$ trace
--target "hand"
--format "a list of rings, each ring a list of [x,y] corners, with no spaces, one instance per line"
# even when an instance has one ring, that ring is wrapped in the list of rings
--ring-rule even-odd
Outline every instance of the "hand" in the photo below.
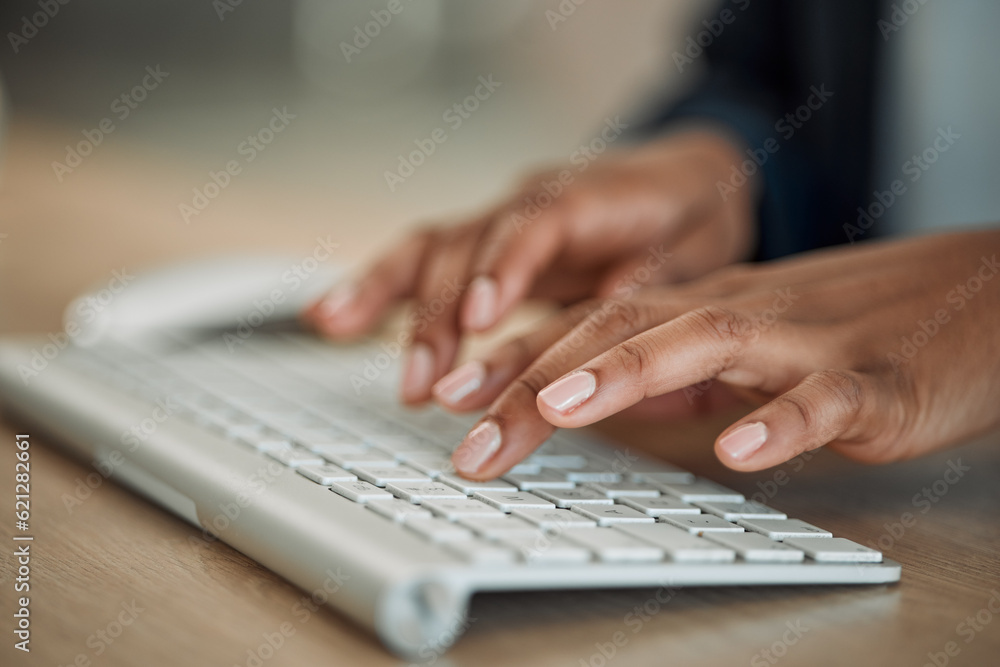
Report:
[[[753,245],[752,223],[754,188],[749,186],[723,201],[716,184],[727,179],[730,167],[742,159],[738,148],[720,135],[706,131],[688,131],[644,146],[597,159],[582,169],[575,166],[533,176],[506,201],[479,218],[451,228],[429,228],[414,235],[378,260],[357,282],[337,288],[303,314],[306,320],[330,338],[352,338],[371,329],[394,301],[412,297],[416,302],[410,321],[411,350],[403,375],[402,399],[416,404],[430,398],[432,385],[452,367],[462,333],[487,331],[526,297],[554,298],[564,303],[634,288],[621,281],[638,277],[651,284],[683,281],[749,256]]]
[[[729,267],[696,282],[671,288],[649,288],[630,300],[593,301],[563,311],[542,327],[497,349],[485,359],[458,367],[444,382],[475,374],[482,377],[481,388],[448,405],[455,410],[489,409],[452,456],[457,469],[471,479],[493,479],[528,455],[558,427],[573,428],[593,423],[649,397],[664,396],[675,414],[699,409],[684,399],[683,390],[698,386],[699,401],[711,403],[722,388],[764,404],[726,429],[714,443],[719,459],[733,469],[751,471],[773,466],[809,450],[826,445],[853,459],[875,463],[910,458],[965,440],[1000,424],[1000,229],[835,249],[764,264]]]

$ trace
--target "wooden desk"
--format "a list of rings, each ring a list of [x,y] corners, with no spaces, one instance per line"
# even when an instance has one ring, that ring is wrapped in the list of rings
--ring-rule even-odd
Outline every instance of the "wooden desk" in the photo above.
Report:
[[[887,467],[862,467],[822,453],[806,462],[746,476],[728,471],[715,462],[708,447],[720,424],[687,424],[673,431],[645,425],[612,423],[605,430],[638,447],[657,448],[679,464],[751,495],[761,492],[780,509],[868,545],[881,540],[886,555],[904,564],[903,581],[895,586],[689,589],[674,593],[667,603],[657,602],[657,590],[496,595],[475,599],[469,631],[439,665],[841,665],[923,665],[951,641],[959,652],[947,664],[979,666],[1000,664],[1000,618],[988,608],[1000,609],[1000,437],[920,460]],[[65,665],[90,660],[93,665],[401,665],[371,638],[330,609],[305,619],[291,611],[304,593],[223,544],[195,551],[187,540],[195,529],[113,483],[102,484],[70,513],[62,500],[93,469],[52,450],[42,433],[32,431],[34,557],[32,575],[32,652],[28,656],[13,650],[10,630],[14,568],[6,546],[0,564],[3,607],[1,662],[5,665]],[[102,279],[110,270],[220,249],[305,250],[324,229],[319,225],[283,229],[245,212],[253,206],[219,211],[196,228],[177,231],[170,167],[145,165],[140,175],[112,157],[74,181],[56,185],[48,165],[65,138],[43,127],[16,124],[0,204],[0,326],[5,333],[56,331],[62,306],[87,283]],[[938,482],[957,461],[970,468],[931,505],[914,505],[914,496]],[[5,452],[0,497],[13,503],[11,445],[17,422],[0,425]],[[295,631],[272,656],[256,664],[249,655],[286,622]],[[117,620],[134,601],[136,618],[109,644],[98,633],[118,634]],[[348,249],[363,246],[362,229],[337,228]],[[5,512],[0,534],[9,546],[13,519]],[[917,517],[909,528],[893,527],[907,511]]]

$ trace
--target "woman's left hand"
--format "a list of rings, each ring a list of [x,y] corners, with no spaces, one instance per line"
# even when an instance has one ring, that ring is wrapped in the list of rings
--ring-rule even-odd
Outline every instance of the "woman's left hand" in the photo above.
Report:
[[[460,411],[490,407],[452,456],[458,472],[472,479],[492,479],[524,459],[558,427],[579,427],[596,422],[650,397],[664,397],[674,413],[692,411],[723,388],[764,404],[726,429],[714,443],[718,457],[729,467],[750,472],[772,466],[824,445],[860,461],[883,462],[914,457],[964,440],[1000,424],[1000,230],[933,236],[822,251],[766,264],[735,266],[682,286],[641,290],[632,299],[588,302],[558,313],[541,328],[501,346],[483,360],[468,362],[438,382],[434,393],[441,404]]]

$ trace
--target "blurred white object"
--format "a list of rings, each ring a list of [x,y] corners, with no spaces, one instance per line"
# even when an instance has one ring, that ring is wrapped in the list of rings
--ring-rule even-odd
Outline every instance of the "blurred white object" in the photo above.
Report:
[[[77,345],[87,346],[106,339],[136,339],[155,332],[227,329],[253,330],[265,324],[294,321],[300,311],[329,288],[341,273],[340,267],[317,262],[310,258],[228,256],[196,261],[167,267],[134,276],[117,271],[106,284],[73,300],[63,314],[66,331]]]

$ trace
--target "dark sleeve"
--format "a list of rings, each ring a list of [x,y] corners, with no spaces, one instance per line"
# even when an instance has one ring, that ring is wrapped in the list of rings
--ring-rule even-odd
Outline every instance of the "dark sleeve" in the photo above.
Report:
[[[768,259],[849,240],[842,227],[869,190],[871,166],[872,88],[875,44],[873,38],[877,3],[866,0],[809,0],[724,0],[705,20],[692,27],[689,39],[670,57],[683,78],[694,79],[681,97],[642,126],[645,132],[657,132],[683,121],[706,121],[723,125],[738,136],[747,147],[745,171],[761,170],[764,190],[760,201],[758,259]],[[810,99],[815,103],[825,97],[820,108],[808,110],[811,117],[801,122],[795,115]],[[740,183],[736,173],[728,184]]]

